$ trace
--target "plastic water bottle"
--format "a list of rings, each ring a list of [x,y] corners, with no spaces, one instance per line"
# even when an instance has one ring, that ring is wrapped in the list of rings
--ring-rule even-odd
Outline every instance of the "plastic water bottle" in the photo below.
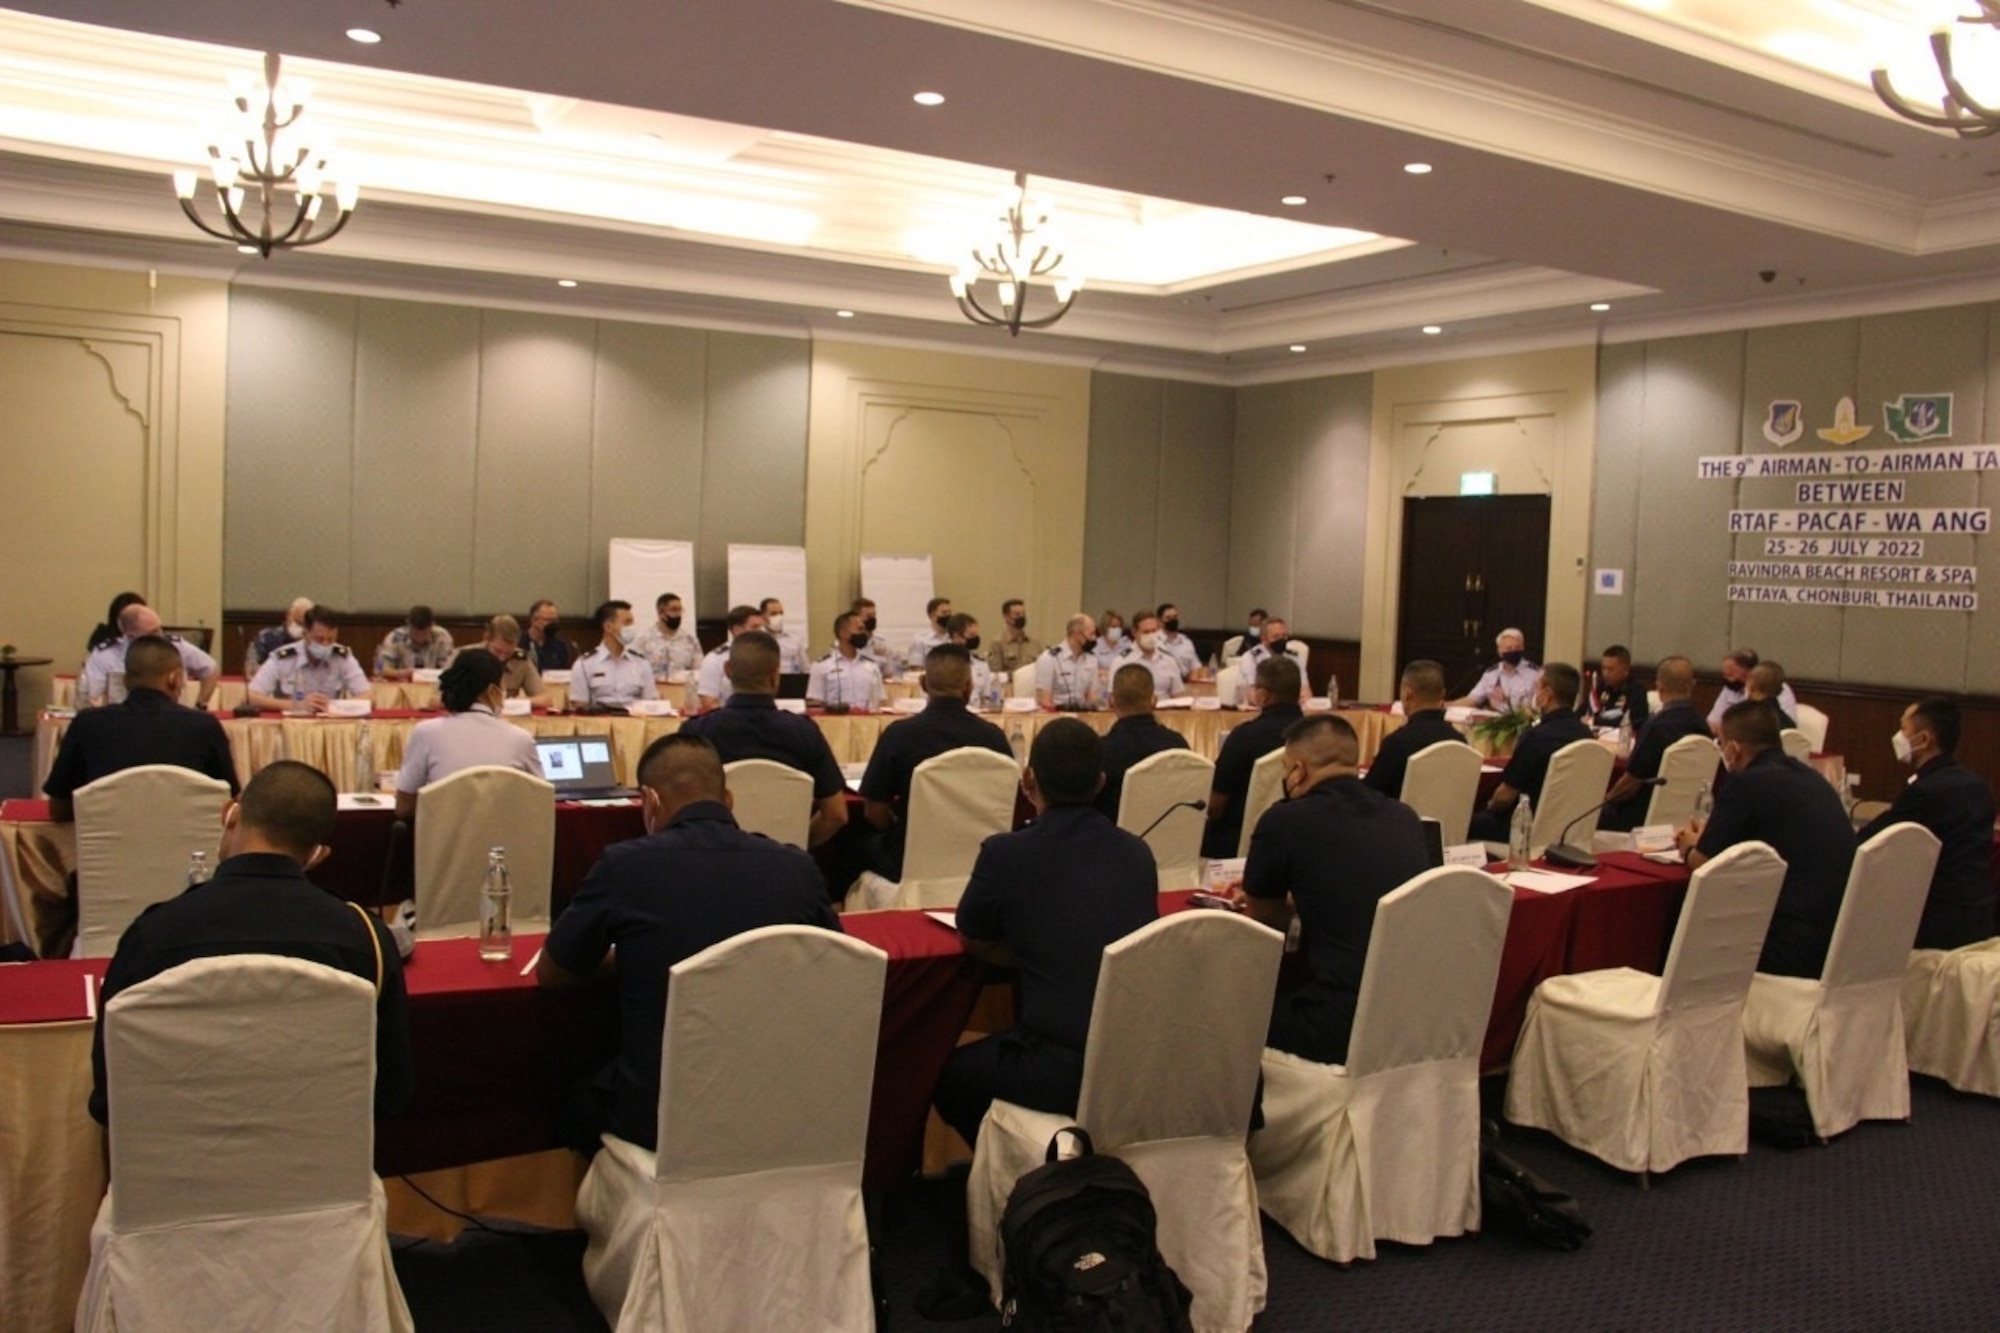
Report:
[[[1704,825],[1713,811],[1713,797],[1710,783],[1704,780],[1698,787],[1694,802],[1694,819]]]
[[[1012,726],[1009,733],[1009,743],[1017,763],[1025,767],[1028,758],[1029,748],[1023,724],[1017,720]]]
[[[1618,752],[1621,757],[1630,757],[1634,741],[1634,732],[1629,713],[1621,715],[1618,731]]]
[[[507,867],[504,847],[495,846],[488,851],[486,873],[481,896],[479,957],[486,961],[506,961],[512,958],[511,911],[511,883]]]
[[[1508,863],[1511,870],[1526,870],[1530,864],[1530,842],[1533,820],[1532,799],[1524,793],[1516,805],[1511,818]]]
[[[186,885],[191,888],[209,881],[215,872],[209,862],[207,853],[202,850],[195,850],[190,853],[187,872]]]
[[[369,725],[364,721],[358,725],[354,756],[354,791],[363,794],[372,794],[379,785]]]

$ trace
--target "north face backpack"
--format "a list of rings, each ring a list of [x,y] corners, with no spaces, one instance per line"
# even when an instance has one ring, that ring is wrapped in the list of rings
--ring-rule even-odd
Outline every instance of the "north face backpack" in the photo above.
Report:
[[[1156,1240],[1157,1215],[1145,1185],[1122,1160],[1095,1154],[1087,1132],[1070,1126],[1052,1137],[1044,1163],[1018,1180],[999,1223],[1006,1264],[1003,1279],[1003,1325],[1050,1333],[1117,1330],[1133,1333],[1191,1333],[1191,1295],[1159,1253]],[[1081,1156],[1058,1161],[1058,1145],[1066,1132],[1082,1142]]]

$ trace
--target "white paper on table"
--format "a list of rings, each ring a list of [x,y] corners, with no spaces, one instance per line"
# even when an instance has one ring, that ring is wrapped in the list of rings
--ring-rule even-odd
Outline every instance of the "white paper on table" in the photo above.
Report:
[[[1684,864],[1684,857],[1677,849],[1667,851],[1642,853],[1643,858],[1652,862],[1668,865],[1677,865]]]
[[[804,715],[807,711],[807,701],[803,699],[785,698],[776,699],[776,705],[779,710]]]
[[[1455,706],[1446,709],[1447,721],[1456,724],[1472,722],[1495,716],[1497,715],[1488,710],[1464,706]]]
[[[1634,850],[1644,854],[1668,852],[1675,849],[1676,831],[1673,825],[1665,824],[1639,827],[1633,831]]]
[[[1502,878],[1511,887],[1549,894],[1565,892],[1590,885],[1595,881],[1591,876],[1573,875],[1542,871],[1512,871]]]
[[[950,929],[957,930],[954,910],[925,910],[924,915]]]
[[[1488,854],[1484,843],[1471,843],[1445,847],[1444,852],[1444,866],[1464,866],[1482,870],[1488,863]]]
[[[1195,711],[1219,711],[1222,707],[1222,702],[1220,698],[1213,695],[1201,696],[1193,698],[1190,704],[1190,708]]]
[[[571,683],[572,668],[562,668],[560,669],[544,669],[538,673],[545,684],[561,684],[566,686]]]
[[[1188,695],[1182,695],[1156,701],[1155,708],[1159,710],[1180,709],[1192,709],[1195,703],[1194,698]]]
[[[394,795],[389,793],[337,793],[337,810],[345,811],[392,808],[394,803]]]

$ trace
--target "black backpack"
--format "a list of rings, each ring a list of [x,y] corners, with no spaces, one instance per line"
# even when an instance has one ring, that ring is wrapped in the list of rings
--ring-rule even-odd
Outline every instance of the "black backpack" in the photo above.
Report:
[[[1003,1325],[1050,1333],[1082,1333],[1087,1330],[1125,1330],[1131,1333],[1191,1333],[1191,1294],[1161,1257],[1156,1244],[1156,1213],[1145,1185],[1122,1160],[1095,1154],[1087,1132],[1070,1126],[1052,1137],[1044,1164],[1017,1180],[999,1224],[1006,1262],[1003,1280]],[[1064,1133],[1076,1135],[1083,1155],[1058,1161],[1057,1147]]]

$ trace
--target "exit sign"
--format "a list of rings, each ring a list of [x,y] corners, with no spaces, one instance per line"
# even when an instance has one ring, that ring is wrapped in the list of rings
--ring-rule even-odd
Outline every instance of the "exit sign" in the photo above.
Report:
[[[1459,495],[1464,496],[1490,496],[1496,494],[1496,473],[1489,471],[1467,472],[1461,474]]]

